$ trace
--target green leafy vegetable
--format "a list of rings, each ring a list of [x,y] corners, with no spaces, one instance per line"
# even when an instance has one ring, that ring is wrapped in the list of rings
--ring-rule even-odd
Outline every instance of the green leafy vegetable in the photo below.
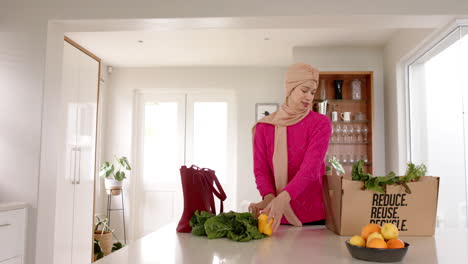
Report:
[[[400,184],[404,186],[407,193],[411,193],[411,191],[406,183],[411,182],[418,181],[421,176],[425,176],[427,171],[427,167],[423,164],[417,166],[412,163],[408,163],[408,167],[405,176],[398,177],[393,171],[383,177],[375,177],[368,173],[364,173],[363,165],[365,161],[361,160],[353,165],[352,172],[352,180],[365,182],[363,189],[371,190],[382,193],[386,193],[386,186],[393,184]]]
[[[210,239],[226,237],[234,241],[245,242],[254,239],[260,239],[266,237],[266,235],[262,234],[258,231],[258,222],[251,213],[241,213],[231,212],[215,215],[202,211],[200,214],[197,210],[189,222],[192,227],[192,234],[201,236],[205,235]]]
[[[251,213],[238,213],[235,217],[235,221],[233,222],[233,226],[232,230],[228,232],[227,237],[231,239],[236,241],[243,242],[249,241],[253,239],[260,239],[265,237],[265,235],[259,232],[258,227],[258,223],[257,219],[255,219]]]
[[[192,234],[194,235],[201,236],[205,236],[207,235],[205,231],[204,225],[206,221],[214,216],[214,214],[204,211],[203,210],[200,214],[197,209],[191,218],[189,224],[192,228]]]
[[[364,161],[363,160],[359,160],[358,162],[353,165],[352,170],[352,180],[359,181],[366,181],[373,176],[369,173],[364,173],[363,167],[364,163]]]
[[[225,237],[228,233],[230,231],[233,229],[233,221],[235,217],[234,213],[232,212],[228,212],[230,213],[222,213],[207,220],[204,225],[206,233],[209,239],[220,238]]]
[[[407,172],[406,170],[405,176],[402,176],[401,179],[402,181],[409,182],[418,181],[421,176],[425,176],[426,172],[427,172],[427,168],[424,164],[418,165],[418,166],[412,163],[408,163]]]

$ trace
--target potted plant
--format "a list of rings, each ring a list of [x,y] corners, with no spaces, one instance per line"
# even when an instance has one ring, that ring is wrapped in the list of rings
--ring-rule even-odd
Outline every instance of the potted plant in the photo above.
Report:
[[[332,175],[332,169],[334,169],[336,171],[337,175],[344,174],[345,174],[345,171],[342,165],[334,155],[332,158],[328,160],[328,164],[330,164],[326,166],[326,174],[328,175]]]
[[[93,241],[93,250],[94,260],[97,260],[125,246],[120,242],[119,243],[117,238],[114,234],[113,231],[108,224],[108,217],[100,218],[96,214],[96,222],[94,230]],[[113,243],[112,238],[113,236],[117,241],[116,243]]]
[[[117,166],[114,166],[114,164],[107,161],[101,166],[100,171],[100,176],[105,177],[105,187],[108,193],[115,195],[119,195],[122,189],[122,183],[126,176],[125,171],[131,171],[131,167],[128,161],[127,157],[124,156],[120,157],[114,156],[115,161],[117,162]],[[118,165],[118,169],[116,169]]]

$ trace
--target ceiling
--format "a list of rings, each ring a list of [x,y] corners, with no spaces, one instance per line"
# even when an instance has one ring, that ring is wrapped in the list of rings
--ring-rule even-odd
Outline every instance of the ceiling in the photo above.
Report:
[[[120,21],[112,24],[111,30],[105,28],[95,32],[70,32],[66,35],[101,58],[107,64],[116,67],[190,66],[285,66],[293,61],[293,48],[307,46],[313,47],[336,46],[383,47],[398,30],[421,28],[439,28],[447,23],[453,18],[445,16],[331,16],[316,17],[299,17],[224,19],[207,19],[147,21],[142,25],[142,21]],[[118,30],[120,24],[122,31]]]

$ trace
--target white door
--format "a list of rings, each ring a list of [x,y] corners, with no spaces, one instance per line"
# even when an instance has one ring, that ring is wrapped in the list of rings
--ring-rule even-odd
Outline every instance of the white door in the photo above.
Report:
[[[74,183],[76,152],[77,139],[76,135],[77,129],[78,81],[79,77],[78,68],[79,52],[75,47],[64,41],[64,46],[62,76],[62,92],[61,101],[63,102],[61,109],[63,108],[61,120],[63,120],[65,128],[65,132],[59,140],[64,144],[59,144],[62,148],[60,151],[59,159],[57,163],[59,174],[57,181],[57,196],[61,199],[57,199],[56,212],[56,229],[55,227],[54,263],[71,263],[71,251],[73,243],[73,233],[72,222],[73,216],[74,194],[75,190]]]
[[[61,98],[63,111],[61,119],[64,123],[65,131],[58,140],[63,143],[57,164],[59,172],[57,182],[56,229],[55,228],[54,263],[70,263],[78,264],[90,262],[92,255],[92,239],[93,217],[95,158],[95,144],[98,76],[99,72],[99,63],[68,43],[64,42],[62,85],[62,94]]]
[[[84,53],[80,52],[80,58],[79,63],[80,71],[79,88],[77,110],[77,136],[76,153],[75,186],[73,228],[73,239],[72,262],[74,264],[89,263],[92,255],[93,229],[94,184],[95,170],[96,122],[97,112],[98,84],[99,62]]]
[[[138,133],[136,162],[137,166],[135,173],[136,183],[134,206],[134,239],[137,239],[155,230],[165,224],[178,221],[183,211],[183,196],[181,188],[179,168],[184,164],[188,166],[193,164],[214,169],[228,196],[230,202],[235,201],[235,176],[235,141],[233,121],[233,104],[232,95],[216,96],[204,94],[170,94],[140,93],[137,99],[138,108],[136,120],[138,120],[137,129]],[[225,209],[234,209],[233,204],[225,203]]]
[[[236,148],[234,99],[232,94],[213,94],[198,93],[187,95],[186,138],[186,165],[194,164],[198,166],[210,168],[214,170],[226,193],[228,198],[224,204],[225,210],[236,210],[235,206],[236,166]],[[216,206],[218,212],[219,210],[219,201],[216,201]]]
[[[135,182],[137,190],[135,194],[135,216],[134,220],[135,234],[135,240],[153,231],[158,227],[172,220],[174,215],[174,208],[180,208],[182,200],[178,198],[181,196],[179,169],[180,165],[184,164],[185,130],[185,94],[162,95],[140,94],[138,100],[138,121],[139,119],[137,162]]]

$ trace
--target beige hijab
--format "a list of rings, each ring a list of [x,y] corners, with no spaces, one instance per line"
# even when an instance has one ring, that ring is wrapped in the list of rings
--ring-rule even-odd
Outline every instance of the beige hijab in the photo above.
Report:
[[[309,80],[315,81],[318,84],[319,71],[308,64],[298,63],[289,67],[286,77],[285,83],[286,97],[279,110],[259,120],[253,128],[253,135],[255,135],[255,128],[258,123],[265,123],[275,125],[275,136],[273,160],[273,166],[275,181],[276,192],[278,194],[284,189],[288,182],[288,167],[287,144],[287,127],[296,124],[308,115],[312,107],[312,103],[310,108],[300,112],[294,110],[294,107],[288,105],[288,98],[294,89]],[[302,226],[302,224],[295,214],[290,205],[285,210],[284,214],[289,223],[298,226]]]

